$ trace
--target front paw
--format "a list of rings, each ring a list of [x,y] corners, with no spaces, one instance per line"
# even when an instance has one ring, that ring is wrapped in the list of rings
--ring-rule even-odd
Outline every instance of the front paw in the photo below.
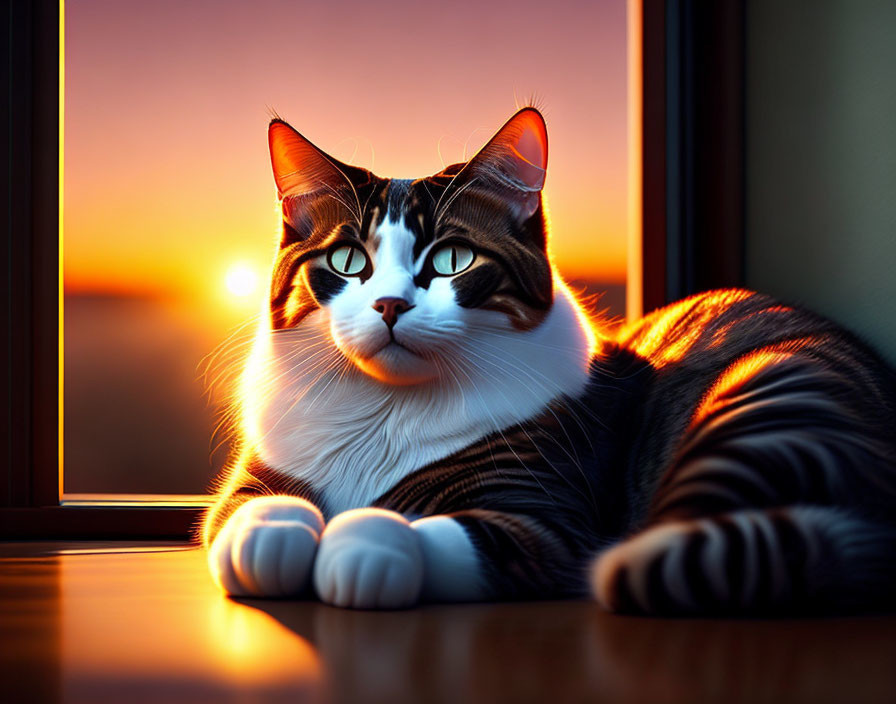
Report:
[[[325,524],[319,510],[309,502],[296,497],[260,497],[246,502],[229,518],[209,549],[208,564],[215,582],[227,593],[234,596],[265,597],[282,597],[298,595],[307,589],[320,535]]]
[[[394,512],[371,508],[343,512],[330,521],[322,535],[314,567],[313,581],[320,600],[336,606],[358,608],[400,608],[412,606],[419,600],[423,581],[423,558],[419,538],[406,519]]]

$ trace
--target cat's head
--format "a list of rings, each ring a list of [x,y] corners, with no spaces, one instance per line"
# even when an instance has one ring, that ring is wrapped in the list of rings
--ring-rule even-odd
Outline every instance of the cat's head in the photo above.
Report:
[[[390,384],[416,384],[440,377],[463,346],[478,334],[523,335],[541,325],[551,308],[554,294],[541,192],[544,184],[548,155],[545,122],[537,109],[526,108],[516,113],[473,158],[428,177],[415,180],[384,179],[330,157],[283,121],[276,118],[269,126],[269,142],[274,175],[282,205],[283,231],[271,284],[270,311],[273,330],[301,327],[308,316],[328,327],[333,343],[364,373]]]

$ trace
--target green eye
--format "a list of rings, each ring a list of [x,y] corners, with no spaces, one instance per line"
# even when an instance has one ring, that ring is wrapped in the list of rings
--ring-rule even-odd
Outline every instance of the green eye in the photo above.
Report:
[[[331,250],[328,257],[330,267],[336,272],[345,276],[358,276],[367,268],[368,262],[367,256],[360,248],[348,245],[344,245]]]
[[[475,256],[473,252],[470,248],[460,244],[450,244],[436,251],[432,258],[432,263],[433,267],[438,274],[446,276],[451,276],[459,273],[465,270],[473,263]]]

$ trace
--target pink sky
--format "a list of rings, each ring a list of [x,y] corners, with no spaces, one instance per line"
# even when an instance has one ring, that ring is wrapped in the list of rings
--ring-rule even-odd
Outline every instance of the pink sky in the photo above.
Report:
[[[387,176],[412,177],[430,174],[476,150],[529,96],[536,94],[548,122],[550,146],[547,193],[553,222],[553,253],[567,276],[620,281],[624,278],[626,214],[626,149],[625,2],[526,1],[502,2],[282,2],[72,0],[66,4],[65,262],[68,285],[78,289],[152,291],[203,296],[221,288],[226,271],[235,261],[266,274],[276,233],[275,195],[265,141],[270,107],[327,152]]]

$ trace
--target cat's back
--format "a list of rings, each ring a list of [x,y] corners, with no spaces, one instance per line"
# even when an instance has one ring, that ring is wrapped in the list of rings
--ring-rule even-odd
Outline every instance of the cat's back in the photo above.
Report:
[[[807,385],[818,390],[827,389],[857,416],[865,419],[871,433],[885,439],[896,420],[896,375],[883,359],[859,338],[828,319],[801,308],[779,302],[770,296],[742,289],[723,289],[696,294],[660,309],[622,328],[615,338],[618,348],[651,368],[638,419],[638,438],[632,450],[632,490],[647,494],[661,469],[669,464],[686,430],[696,422],[707,400],[724,387],[731,390],[761,383],[769,388],[777,376],[803,374]],[[770,394],[768,398],[784,403],[786,399]],[[839,389],[849,389],[849,394],[841,394]]]
[[[812,314],[781,303],[766,295],[742,289],[723,289],[699,293],[663,307],[622,328],[616,338],[620,346],[643,358],[658,370],[671,366],[680,368],[713,367],[759,347],[787,342],[805,344],[835,329],[832,323]]]

